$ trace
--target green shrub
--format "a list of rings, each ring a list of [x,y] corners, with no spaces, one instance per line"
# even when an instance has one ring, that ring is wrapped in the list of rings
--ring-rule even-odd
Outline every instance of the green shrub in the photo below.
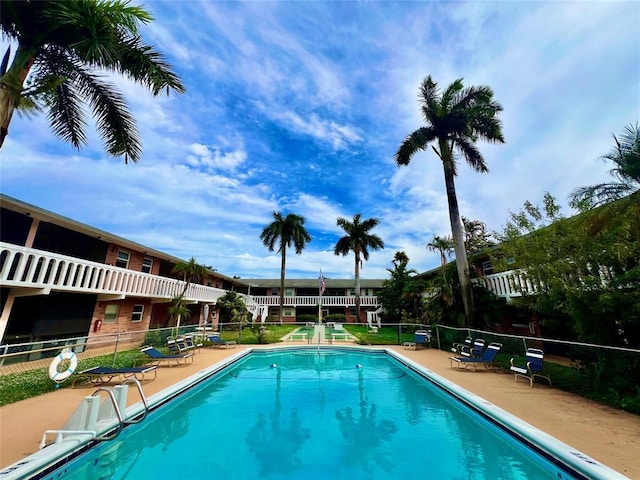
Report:
[[[346,315],[342,314],[331,314],[324,317],[323,316],[323,321],[326,322],[342,323],[346,323]]]
[[[318,318],[316,315],[310,314],[302,314],[297,317],[297,322],[311,322],[316,323],[318,322]]]

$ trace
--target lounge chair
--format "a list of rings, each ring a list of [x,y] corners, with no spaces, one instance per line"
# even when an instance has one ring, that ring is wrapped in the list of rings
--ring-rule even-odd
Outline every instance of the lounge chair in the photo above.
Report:
[[[472,345],[473,345],[473,341],[472,337],[468,336],[467,336],[464,341],[463,343],[453,343],[451,350],[451,351],[459,356],[462,354],[463,349],[467,349],[465,348],[471,349]]]
[[[83,382],[87,381],[93,384],[102,384],[111,382],[114,378],[121,379],[130,377],[134,377],[141,381],[150,381],[155,379],[157,374],[157,366],[123,367],[114,368],[97,366],[77,373],[76,374],[72,383],[72,388],[78,381]],[[148,377],[153,371],[153,379]]]
[[[174,362],[178,365],[186,365],[188,358],[193,364],[193,354],[189,353],[173,354],[166,355],[155,348],[151,346],[142,346],[140,351],[150,357],[150,361],[145,365],[159,365],[163,362],[168,363],[170,368]]]
[[[189,334],[188,334],[184,336],[184,340],[186,343],[188,349],[191,350],[196,350],[200,351],[200,348],[204,345],[201,343],[194,343],[193,337]]]
[[[473,345],[470,347],[463,347],[460,353],[462,357],[478,358],[482,357],[484,350],[485,344],[485,340],[481,338],[478,338],[473,341]]]
[[[167,346],[171,354],[177,355],[181,355],[189,353],[189,349],[186,343],[182,337],[178,337],[174,339],[168,338],[167,341]]]
[[[206,338],[211,342],[212,346],[216,347],[235,348],[235,347],[237,343],[236,341],[227,341],[223,340],[218,336],[220,335],[210,335]]]
[[[493,342],[489,345],[479,358],[471,357],[449,357],[450,361],[450,367],[458,369],[464,369],[469,368],[474,371],[475,371],[478,366],[482,366],[489,370],[495,371],[499,368],[495,361],[495,359],[503,344]]]
[[[411,342],[404,342],[402,346],[406,349],[416,349],[424,347],[428,345],[430,346],[431,338],[431,332],[426,330],[417,330],[414,335],[414,340]]]
[[[530,382],[530,386],[533,387],[535,377],[543,378],[547,380],[550,386],[552,385],[550,375],[544,370],[544,353],[542,350],[534,348],[527,348],[524,364],[522,363],[522,359],[518,357],[511,358],[510,362],[511,364],[510,370],[515,373],[514,374],[515,381],[518,382],[518,378],[521,377],[526,379]]]

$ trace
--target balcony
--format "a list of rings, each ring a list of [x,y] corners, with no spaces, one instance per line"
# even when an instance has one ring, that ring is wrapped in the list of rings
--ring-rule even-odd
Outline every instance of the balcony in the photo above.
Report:
[[[93,293],[98,295],[98,301],[123,299],[128,296],[148,298],[158,301],[168,301],[175,296],[181,294],[186,282],[175,279],[144,273],[31,248],[0,242],[0,286],[14,288],[16,296],[23,296],[48,294],[52,291],[78,293]],[[191,283],[185,293],[185,300],[208,303],[215,303],[217,299],[225,294],[225,290]]]
[[[283,306],[286,307],[302,307],[317,306],[321,303],[323,307],[355,307],[355,296],[285,296]],[[280,297],[277,295],[269,296],[250,296],[257,305],[279,306]],[[378,303],[377,296],[361,296],[360,301],[361,307],[378,307]]]
[[[537,289],[535,285],[530,281],[522,271],[518,270],[512,270],[504,272],[488,275],[474,280],[499,297],[504,298],[509,298],[520,297],[524,295],[532,295],[536,293]]]

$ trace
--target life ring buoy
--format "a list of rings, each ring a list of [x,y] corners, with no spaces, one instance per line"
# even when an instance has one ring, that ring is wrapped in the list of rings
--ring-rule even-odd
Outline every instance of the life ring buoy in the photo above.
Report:
[[[76,354],[71,349],[67,348],[62,351],[59,355],[54,358],[49,368],[49,375],[50,379],[57,383],[61,383],[72,375],[77,367],[78,362]],[[69,360],[69,365],[67,369],[62,371],[58,371],[58,367],[63,360]]]

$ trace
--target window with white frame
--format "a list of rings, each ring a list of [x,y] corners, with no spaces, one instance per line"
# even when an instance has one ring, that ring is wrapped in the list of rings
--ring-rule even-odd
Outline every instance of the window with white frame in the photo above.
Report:
[[[144,257],[146,258],[143,259],[142,267],[141,271],[144,273],[151,273],[153,265],[153,259]]]
[[[289,297],[293,297],[294,295],[294,289],[292,288],[286,288],[285,291],[284,296]]]
[[[289,307],[285,307],[284,309],[283,307],[283,316],[287,316],[289,317],[294,316],[294,313],[293,308]]]
[[[144,307],[144,305],[134,305],[133,308],[131,317],[131,321],[134,322],[141,322],[143,317]]]
[[[493,267],[491,261],[486,261],[482,263],[482,270],[484,276],[493,274]]]
[[[125,251],[119,250],[117,254],[116,263],[114,264],[118,267],[123,268],[128,268],[129,261],[130,259],[130,255],[129,253]]]
[[[105,307],[104,319],[104,323],[117,323],[119,307],[117,304],[110,304]]]
[[[271,295],[278,295],[279,289],[277,287],[273,287],[271,290]]]

